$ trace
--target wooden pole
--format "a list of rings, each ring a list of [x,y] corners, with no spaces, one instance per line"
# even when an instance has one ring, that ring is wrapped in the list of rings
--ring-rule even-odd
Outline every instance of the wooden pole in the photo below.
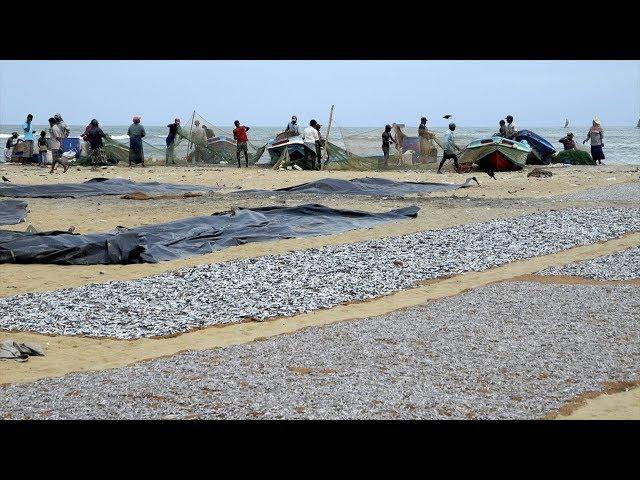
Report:
[[[326,160],[324,165],[322,165],[321,159],[318,159],[323,168],[329,160],[329,152],[328,148],[329,136],[332,123],[332,121],[334,110],[334,105],[332,105],[330,110],[329,123],[328,121],[327,133],[325,139],[325,148],[327,155],[327,160]]]
[[[192,136],[191,136],[193,124],[195,117],[195,115],[196,111],[194,110],[192,114],[191,120],[190,123],[189,138],[188,147],[187,151],[186,160],[188,163],[188,159],[191,148],[191,144],[192,144],[191,140]]]

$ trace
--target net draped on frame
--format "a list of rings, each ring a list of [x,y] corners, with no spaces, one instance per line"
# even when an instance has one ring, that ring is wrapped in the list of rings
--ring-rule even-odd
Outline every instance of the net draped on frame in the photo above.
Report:
[[[322,170],[391,170],[424,169],[429,164],[434,163],[442,152],[442,143],[440,136],[431,132],[431,138],[419,137],[417,127],[409,127],[392,125],[392,137],[405,148],[398,149],[396,145],[391,144],[387,166],[383,162],[382,141],[381,136],[385,126],[364,130],[339,126],[334,117],[328,138],[322,151]],[[230,127],[222,127],[209,122],[201,115],[194,111],[187,122],[181,123],[173,144],[173,158],[177,166],[217,164],[237,165],[236,144]],[[278,164],[287,166],[289,162],[272,161],[267,152],[268,140],[276,137],[283,129],[274,128],[273,131],[263,131],[258,140],[253,139],[255,132],[249,131],[247,146],[249,164],[253,165],[260,161],[260,167],[271,168]],[[120,162],[127,163],[129,158],[128,141],[120,142],[108,136],[105,140],[105,151],[111,163]],[[143,138],[144,158],[151,163],[164,164],[167,157],[167,148],[153,145]],[[327,124],[321,128],[322,139],[327,139]],[[245,163],[244,153],[241,153],[241,163]],[[282,155],[283,159],[287,159],[285,150]],[[300,125],[300,131],[304,130],[304,125]]]

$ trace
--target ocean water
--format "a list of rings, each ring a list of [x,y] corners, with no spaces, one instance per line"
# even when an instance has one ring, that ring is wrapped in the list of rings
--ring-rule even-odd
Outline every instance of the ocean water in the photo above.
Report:
[[[606,163],[640,165],[640,129],[633,127],[608,127],[604,125]],[[329,137],[330,141],[359,155],[373,154],[380,155],[381,134],[384,128],[378,127],[332,127]],[[526,128],[545,138],[560,150],[563,146],[557,141],[569,131],[573,132],[578,147],[588,151],[589,141],[583,147],[582,142],[586,137],[589,126],[572,126],[567,129],[560,127],[541,127],[518,125],[522,129]],[[489,136],[497,131],[497,127],[473,127],[459,126],[456,130],[456,142],[461,148],[476,139]],[[281,126],[265,127],[251,126],[249,133],[250,142],[257,146],[264,144],[282,130]],[[153,126],[145,125],[147,135],[144,139],[151,145],[164,150],[165,140],[168,130],[166,126]],[[121,126],[102,126],[103,130],[115,140],[128,144],[127,125]],[[2,139],[2,147],[12,132],[21,130],[18,125],[1,125],[0,130],[0,139]],[[231,136],[232,127],[213,126],[215,134]],[[85,126],[71,126],[71,136],[78,136],[83,132]],[[411,137],[417,135],[417,126],[403,128],[403,132]],[[446,127],[429,128],[441,137],[446,131]],[[41,125],[33,125],[37,133],[46,128]],[[324,137],[326,135],[326,125],[322,127]],[[153,152],[146,151],[147,156]]]

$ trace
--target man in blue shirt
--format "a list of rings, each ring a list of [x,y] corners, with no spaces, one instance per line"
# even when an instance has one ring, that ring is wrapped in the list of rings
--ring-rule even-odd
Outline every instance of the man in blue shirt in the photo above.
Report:
[[[33,119],[33,115],[29,114],[26,119],[26,122],[22,123],[23,135],[23,139],[26,145],[24,151],[23,156],[30,159],[33,155],[33,150],[34,138],[33,134],[36,133],[34,129],[33,131],[31,125]]]
[[[441,169],[443,165],[447,159],[453,159],[456,172],[460,173],[457,155],[456,156],[456,152],[461,150],[455,143],[454,131],[457,126],[453,123],[449,123],[449,130],[445,133],[444,138],[444,142],[443,147],[444,153],[438,169],[437,173],[441,173]]]
[[[291,121],[287,124],[287,126],[285,130],[287,132],[291,132],[292,135],[300,135],[300,132],[299,127],[297,123],[297,118],[295,115],[291,117]]]

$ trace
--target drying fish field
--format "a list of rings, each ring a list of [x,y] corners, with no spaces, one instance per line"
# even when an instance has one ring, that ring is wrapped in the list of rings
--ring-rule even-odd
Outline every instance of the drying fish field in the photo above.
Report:
[[[352,210],[377,214],[415,206],[416,218],[383,219],[366,227],[336,219],[336,228],[323,232],[319,221],[305,220],[279,237],[262,238],[263,219],[258,210],[242,228],[229,224],[223,233],[234,240],[216,247],[220,233],[194,229],[187,240],[205,253],[156,262],[77,263],[47,262],[62,237],[56,233],[48,245],[33,243],[34,261],[0,264],[0,340],[41,346],[45,356],[0,360],[1,419],[522,419],[573,418],[589,408],[589,418],[598,418],[599,395],[609,398],[607,418],[640,418],[640,406],[615,410],[616,395],[635,393],[640,374],[640,174],[634,167],[549,167],[551,178],[526,177],[526,171],[496,174],[497,180],[476,175],[479,185],[463,175],[407,172],[371,172],[367,176],[398,182],[443,182],[451,185],[426,190],[376,195],[373,181],[364,194],[335,194],[329,191],[274,191],[326,178],[345,180],[364,176],[349,172],[309,172],[199,168],[105,169],[100,175],[138,182],[156,181],[179,186],[202,185],[197,196],[137,200],[116,195],[81,198],[20,198],[28,203],[26,222],[0,227],[7,232],[58,232],[90,236],[120,228],[161,227],[164,222],[241,209],[279,209],[317,203],[348,216]],[[34,168],[1,165],[0,171],[15,184],[78,183],[91,179],[88,169],[42,179]],[[123,259],[133,233],[120,229],[122,236],[106,249],[111,258]],[[157,239],[148,236],[132,244],[138,249]],[[387,191],[402,192],[402,184],[394,183]]]

